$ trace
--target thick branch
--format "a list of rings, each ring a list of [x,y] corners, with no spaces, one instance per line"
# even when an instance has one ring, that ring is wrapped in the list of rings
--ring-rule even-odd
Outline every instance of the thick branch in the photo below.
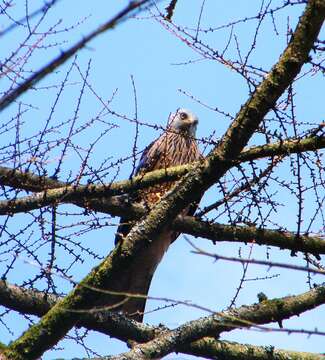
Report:
[[[212,240],[214,243],[224,241],[232,242],[249,243],[253,242],[259,245],[275,246],[281,249],[285,249],[297,252],[310,253],[317,257],[325,253],[325,241],[322,237],[305,235],[297,237],[296,233],[270,229],[262,229],[251,226],[228,225],[210,222],[201,220],[195,217],[185,216],[179,216],[172,222],[171,227],[176,231],[194,236]],[[122,197],[118,196],[106,199],[101,198],[95,199],[91,199],[86,205],[90,209],[110,214],[116,216],[126,216],[129,218],[140,218],[148,212],[141,204],[131,204]],[[79,206],[86,206],[83,202]]]
[[[292,139],[265,145],[257,146],[253,146],[243,150],[238,157],[240,163],[248,161],[257,160],[265,157],[283,155],[281,156],[318,150],[325,148],[325,136],[314,136],[303,139],[296,140]],[[96,185],[96,189],[91,190],[96,191],[98,195],[104,194],[103,192],[109,189],[112,191],[111,195],[124,193],[147,187],[161,182],[177,180],[182,176],[186,174],[198,164],[194,163],[192,164],[182,165],[154,171],[148,173],[144,175],[135,177],[130,180],[126,180],[104,185]],[[70,184],[53,179],[49,177],[36,175],[30,172],[23,172],[19,170],[6,167],[0,167],[0,184],[4,186],[8,186],[19,189],[36,192],[40,192],[48,189],[67,188]],[[239,164],[235,160],[234,165]]]
[[[148,241],[162,232],[181,210],[197,199],[230,168],[229,163],[236,159],[266,114],[275,104],[277,100],[299,72],[303,64],[308,61],[308,54],[319,33],[325,14],[325,0],[310,0],[307,5],[288,46],[278,62],[240,111],[219,145],[209,156],[205,161],[180,180],[171,192],[168,192],[143,220],[133,227],[127,236],[100,265],[93,270],[65,299],[59,302],[36,324],[27,330],[20,338],[13,342],[5,353],[9,359],[24,360],[34,359],[38,357],[46,350],[58,342],[80,318],[80,315],[68,310],[83,308],[96,301],[95,293],[88,287],[109,288],[110,284],[126,274],[135,256],[140,256]],[[172,351],[178,339],[174,332],[162,340],[163,346],[156,344],[156,352],[164,354]],[[215,324],[214,318],[204,326],[204,322],[194,327],[199,337],[206,336],[200,329],[209,329],[209,325]],[[186,327],[175,330],[182,340],[191,341],[193,334],[186,334]],[[154,344],[147,343],[149,353]]]
[[[42,176],[36,175],[31,172],[23,172],[19,170],[6,167],[0,167],[0,184],[3,186],[9,186],[16,189],[22,189],[28,191],[39,192],[48,189],[58,188],[62,187],[66,187],[68,184],[51,178],[46,176]]]
[[[137,346],[129,352],[110,358],[113,360],[153,359],[161,357],[175,351],[181,351],[187,344],[208,336],[217,337],[221,332],[230,331],[236,328],[249,328],[258,324],[263,324],[276,321],[281,321],[294,315],[298,315],[321,304],[325,303],[325,287],[322,286],[297,296],[291,296],[279,299],[267,300],[255,305],[242,307],[234,310],[216,314],[203,318],[189,322],[171,331],[163,333],[151,341]]]
[[[127,318],[121,314],[108,311],[98,311],[91,313],[84,313],[82,319],[77,325],[78,327],[82,326],[90,330],[98,331],[123,341],[133,340],[139,342],[145,342],[152,339],[163,330],[163,328],[146,325]],[[46,294],[40,291],[29,289],[25,289],[19,286],[8,284],[5,280],[0,280],[0,305],[24,314],[34,315],[40,317],[47,313],[61,298],[53,294]]]
[[[301,139],[294,139],[286,140],[282,142],[278,142],[271,144],[267,144],[259,146],[254,146],[242,151],[242,152],[238,157],[239,162],[245,162],[271,156],[283,156],[292,154],[297,153],[301,153],[309,151],[313,151],[325,148],[325,136],[314,136]]]
[[[257,160],[269,156],[286,155],[318,150],[325,148],[325,136],[316,136],[303,139],[295,140],[287,140],[280,142],[258,146],[249,147],[241,152],[238,157],[240,163],[248,161]],[[186,174],[198,164],[194,163],[192,164],[182,165],[153,171],[141,176],[135,177],[130,180],[126,180],[111,184],[108,184],[104,187],[97,189],[99,196],[102,191],[107,191],[108,188],[113,188],[114,194],[119,194],[150,186],[161,182],[177,180],[182,176]],[[16,169],[5,167],[0,167],[0,185],[36,192],[69,186],[70,184],[63,182],[44,176],[39,176],[29,172],[22,172]],[[238,161],[233,161],[234,165],[238,165]]]
[[[117,195],[127,193],[148,187],[163,182],[176,180],[190,171],[198,164],[194,163],[189,165],[183,165],[160,170],[156,170],[141,176],[134,177],[130,180],[126,180],[104,185],[95,184],[75,186],[46,177],[35,175],[29,172],[25,173],[18,170],[4,167],[0,167],[0,184],[6,186],[17,188],[40,193],[36,198],[35,195],[9,201],[0,201],[0,215],[5,215],[23,212],[32,210],[49,205],[54,205],[60,203],[72,203],[84,207],[85,202],[80,201],[80,198],[89,199],[87,206],[94,210],[100,211],[101,206],[96,206],[96,202],[91,198],[95,197],[99,198]],[[289,140],[281,142],[248,148],[240,153],[237,160],[232,162],[232,165],[265,157],[280,155],[286,155],[325,148],[325,137],[319,136],[298,140]]]
[[[321,286],[299,295],[264,301],[258,304],[247,306],[227,312],[194,321],[188,324],[194,324],[192,330],[190,325],[187,331],[192,332],[201,323],[205,324],[206,319],[211,328],[209,329],[210,335],[216,336],[223,331],[230,331],[238,327],[249,327],[255,324],[263,324],[286,319],[295,315],[299,315],[304,312],[325,303],[325,286]],[[154,327],[138,323],[126,318],[121,315],[108,312],[103,312],[85,313],[77,326],[84,326],[89,329],[100,331],[106,334],[117,338],[123,341],[132,340],[139,342],[154,340],[157,336],[164,337],[167,331],[169,334],[178,331],[172,331],[165,328]],[[5,281],[0,281],[0,304],[14,310],[28,314],[43,316],[58,299],[60,298],[54,295],[44,296],[43,293],[33,290],[23,289],[17,286],[7,284]],[[193,342],[184,342],[184,344],[175,348],[178,351],[188,353],[205,357],[212,352],[221,352],[220,345],[215,339],[208,339],[204,338]]]
[[[173,222],[173,229],[185,233],[198,237],[201,237],[209,239],[215,242],[221,241],[242,242],[247,243],[254,242],[260,245],[268,245],[275,246],[281,249],[288,249],[294,251],[299,251],[316,255],[325,254],[325,240],[319,237],[313,236],[303,236],[297,237],[296,233],[265,229],[261,229],[250,226],[238,226],[226,225],[199,220],[194,217],[179,217]]]
[[[226,225],[200,220],[194,217],[179,217],[172,223],[172,228],[180,232],[195,236],[209,239],[215,242],[221,241],[242,242],[246,243],[253,241],[260,245],[276,246],[281,249],[285,249],[313,254],[318,257],[321,254],[325,254],[325,242],[322,238],[315,236],[301,236],[297,238],[296,234],[289,232],[280,231],[265,229],[259,229],[255,227]],[[85,207],[89,209],[106,213],[116,216],[126,216],[129,218],[139,218],[146,214],[147,210],[142,206],[138,204],[130,204],[126,198],[119,196],[110,197],[99,197],[84,201],[76,200],[74,203],[79,206]],[[123,188],[123,184],[131,185],[128,180],[115,183],[116,187],[112,184],[114,189]],[[154,179],[157,172],[150,172],[148,177],[144,177],[146,186],[151,179],[151,174]],[[57,183],[47,182],[48,186],[53,186]],[[2,208],[0,201],[0,212],[6,210]],[[137,176],[135,179],[135,184],[139,181]],[[31,178],[36,180],[36,176]],[[177,173],[177,168],[174,168]],[[160,180],[164,178],[159,177]]]
[[[207,337],[191,343],[183,348],[181,352],[209,359],[228,360],[296,360],[324,360],[324,355],[304,352],[297,352],[293,351],[276,349],[271,346],[255,346],[247,344],[241,344],[233,342],[224,341],[220,341],[211,337]]]
[[[210,337],[205,338],[192,343],[188,346],[184,348],[181,352],[209,359],[228,360],[324,360],[324,355],[319,354],[276,349],[271,346],[255,346],[247,344],[242,344],[226,341],[220,341]],[[114,358],[109,356],[108,357],[84,358],[74,358],[74,360],[111,360]],[[62,360],[60,359],[53,359],[56,360]]]
[[[6,201],[0,201],[0,215],[24,212],[37,209],[45,206],[54,205],[61,203],[66,203],[85,204],[81,206],[89,206],[89,202],[95,205],[96,201],[90,201],[94,198],[103,198],[107,199],[109,196],[113,196],[146,188],[155,184],[163,182],[178,179],[181,173],[187,172],[195,166],[192,165],[181,166],[158,170],[149,173],[145,175],[137,176],[131,179],[103,185],[99,184],[92,184],[75,186],[52,180],[48,178],[41,177],[28,173],[24,173],[6,168],[0,168],[0,184],[14,187],[17,186],[26,190],[37,191],[37,189],[46,187],[48,189],[33,195]]]

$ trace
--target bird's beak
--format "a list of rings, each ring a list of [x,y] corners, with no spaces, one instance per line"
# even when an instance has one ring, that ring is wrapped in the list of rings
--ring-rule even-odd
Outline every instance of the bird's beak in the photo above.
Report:
[[[197,119],[193,119],[189,118],[190,119],[183,120],[182,127],[185,129],[187,129],[191,127],[196,127],[198,123],[198,120]]]

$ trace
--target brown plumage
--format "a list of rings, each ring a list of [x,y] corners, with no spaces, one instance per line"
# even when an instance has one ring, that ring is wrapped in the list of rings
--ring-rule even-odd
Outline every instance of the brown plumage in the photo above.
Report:
[[[136,175],[140,175],[158,169],[190,163],[200,159],[201,155],[195,140],[195,134],[198,121],[197,117],[192,113],[185,109],[180,109],[175,113],[170,116],[168,129],[161,136],[147,147],[142,156],[136,171]],[[166,230],[150,243],[138,258],[134,261],[126,275],[121,278],[119,284],[115,285],[113,290],[127,293],[147,295],[152,277],[158,265],[169,246],[180,234],[170,230]],[[140,191],[133,196],[132,200],[141,203],[150,209],[159,201],[164,194],[172,188],[175,182],[165,182]],[[134,298],[130,297],[119,309],[129,317],[142,322],[146,299],[144,298]],[[127,235],[133,225],[125,218],[121,218],[120,224],[116,236],[116,242],[123,241],[123,237]],[[193,214],[195,210],[196,206],[193,204],[183,211],[183,214]]]

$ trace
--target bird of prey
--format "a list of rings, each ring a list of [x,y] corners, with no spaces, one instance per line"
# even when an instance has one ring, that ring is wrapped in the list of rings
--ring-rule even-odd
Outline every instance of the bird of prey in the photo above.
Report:
[[[134,175],[142,175],[151,171],[189,163],[199,160],[202,156],[197,145],[195,138],[198,119],[196,115],[186,109],[180,108],[175,113],[170,115],[166,131],[157,139],[150,144],[144,151]],[[123,278],[115,290],[126,293],[147,295],[152,278],[157,266],[171,243],[178,237],[179,233],[167,229],[151,242],[131,266],[126,277]],[[131,200],[134,202],[138,202],[150,209],[160,200],[162,196],[172,188],[176,181],[171,181],[152,186],[146,189],[138,191]],[[129,297],[119,309],[127,316],[138,321],[142,321],[146,302],[146,298],[135,298]],[[126,218],[121,218],[115,241],[117,243],[122,240],[128,234],[133,224]],[[183,211],[183,215],[190,215],[194,214],[197,204],[193,204]]]

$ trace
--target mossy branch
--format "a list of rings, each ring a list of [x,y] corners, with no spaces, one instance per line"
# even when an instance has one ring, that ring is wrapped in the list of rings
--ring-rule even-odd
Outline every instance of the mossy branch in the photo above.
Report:
[[[10,215],[37,209],[45,206],[54,205],[61,203],[73,203],[79,206],[85,207],[89,207],[94,210],[100,210],[101,206],[96,206],[96,201],[93,200],[94,197],[99,198],[118,195],[133,192],[137,190],[149,187],[163,182],[177,180],[182,176],[186,174],[198,164],[194,163],[192,164],[184,165],[153,171],[141,176],[137,176],[131,179],[108,184],[95,184],[81,185],[77,186],[58,181],[44,176],[38,176],[28,172],[25,173],[18,170],[5,167],[0,167],[0,184],[3,185],[35,192],[39,192],[39,194],[5,201],[0,201],[0,215]],[[256,160],[264,157],[282,155],[282,156],[325,148],[325,137],[317,136],[298,140],[290,140],[248,148],[240,153],[237,160],[232,162],[233,166],[248,161]],[[80,201],[81,197],[84,201]]]
[[[90,330],[98,331],[123,341],[133,340],[139,342],[145,342],[150,340],[163,330],[161,327],[156,327],[143,324],[127,318],[124,315],[108,311],[98,311],[94,312],[84,313],[82,318],[76,327],[84,327]],[[44,315],[62,298],[57,295],[51,294],[46,294],[40,291],[31,289],[26,289],[19,286],[10,284],[6,281],[0,279],[0,305],[5,307],[25,314],[34,315],[40,317]]]
[[[287,249],[293,251],[293,252],[298,251],[312,254],[318,257],[321,254],[325,254],[325,240],[321,237],[304,235],[297,237],[296,233],[277,230],[263,229],[251,226],[227,225],[216,223],[212,223],[208,221],[203,221],[190,216],[182,217],[178,216],[173,223],[172,227],[177,231],[195,236],[209,239],[214,242],[225,241],[247,243],[256,243],[260,245],[274,246],[283,249]]]
[[[324,360],[324,355],[306,352],[300,352],[278,349],[277,349],[272,346],[258,346],[247,344],[242,344],[233,342],[217,340],[211,337],[207,337],[191,343],[187,346],[180,352],[209,359],[228,360]],[[116,357],[109,357],[93,358],[74,358],[74,360],[109,360],[116,359]],[[134,358],[128,357],[127,359],[136,359]],[[63,360],[61,359],[53,359],[56,360]]]
[[[90,200],[97,198],[105,198],[131,192],[151,186],[155,184],[176,179],[194,167],[193,165],[187,165],[158,170],[149,173],[145,175],[137,176],[131,179],[108,184],[98,184],[78,185],[78,186],[66,184],[27,173],[23,173],[6,168],[0,168],[0,183],[4,185],[22,188],[26,190],[36,191],[43,186],[47,187],[47,190],[41,191],[33,195],[6,201],[0,201],[0,215],[9,214],[9,215],[28,211],[51,205],[56,205],[60,203],[73,203],[85,207],[89,206],[88,198]],[[95,204],[96,200],[91,202]]]
[[[320,287],[300,295],[270,300],[266,300],[258,304],[240,307],[240,308],[225,312],[216,314],[196,320],[191,321],[173,330],[165,332],[145,344],[138,345],[129,352],[111,357],[110,360],[135,359],[153,359],[161,357],[175,351],[180,351],[189,344],[208,336],[216,338],[221,333],[225,331],[231,331],[237,328],[249,328],[258,324],[264,324],[276,321],[281,321],[303,312],[324,303],[325,301],[325,287]]]
[[[272,346],[258,346],[247,344],[241,344],[233,342],[221,341],[211,337],[207,337],[191,343],[183,347],[181,352],[196,356],[198,356],[209,359],[228,360],[324,360],[324,356],[325,355],[305,352],[297,352],[293,351],[276,349]]]
[[[238,327],[249,327],[255,324],[265,324],[275,321],[281,321],[304,312],[325,303],[325,286],[321,286],[298,295],[264,301],[260,303],[235,309],[229,312],[220,313],[207,318],[200,319],[182,326],[196,327],[208,319],[207,323],[210,327],[209,333],[216,331],[215,335],[220,334],[222,330],[230,331]],[[152,341],[157,338],[163,338],[173,333],[177,336],[178,331],[141,324],[126,318],[119,314],[98,311],[94,313],[85,314],[77,326],[84,326],[89,329],[100,331],[123,341],[132,340],[139,342],[145,342]],[[46,296],[37,290],[24,289],[0,280],[0,304],[14,310],[34,315],[41,316],[49,310],[60,297],[54,295]],[[213,338],[204,337],[197,340],[189,342],[184,341],[183,345],[175,345],[175,351],[206,357],[218,354],[227,354],[236,356],[238,350],[243,350],[243,354],[249,354],[248,349],[252,347],[257,349],[254,353],[257,359],[263,359],[267,349],[248,345],[225,343],[226,351],[222,353],[222,343]],[[307,353],[290,352],[284,351],[285,353],[297,356],[297,359],[308,359]],[[309,354],[312,359],[318,359],[317,354]],[[192,328],[188,328],[186,333],[190,332]],[[149,346],[145,344],[140,346]]]

